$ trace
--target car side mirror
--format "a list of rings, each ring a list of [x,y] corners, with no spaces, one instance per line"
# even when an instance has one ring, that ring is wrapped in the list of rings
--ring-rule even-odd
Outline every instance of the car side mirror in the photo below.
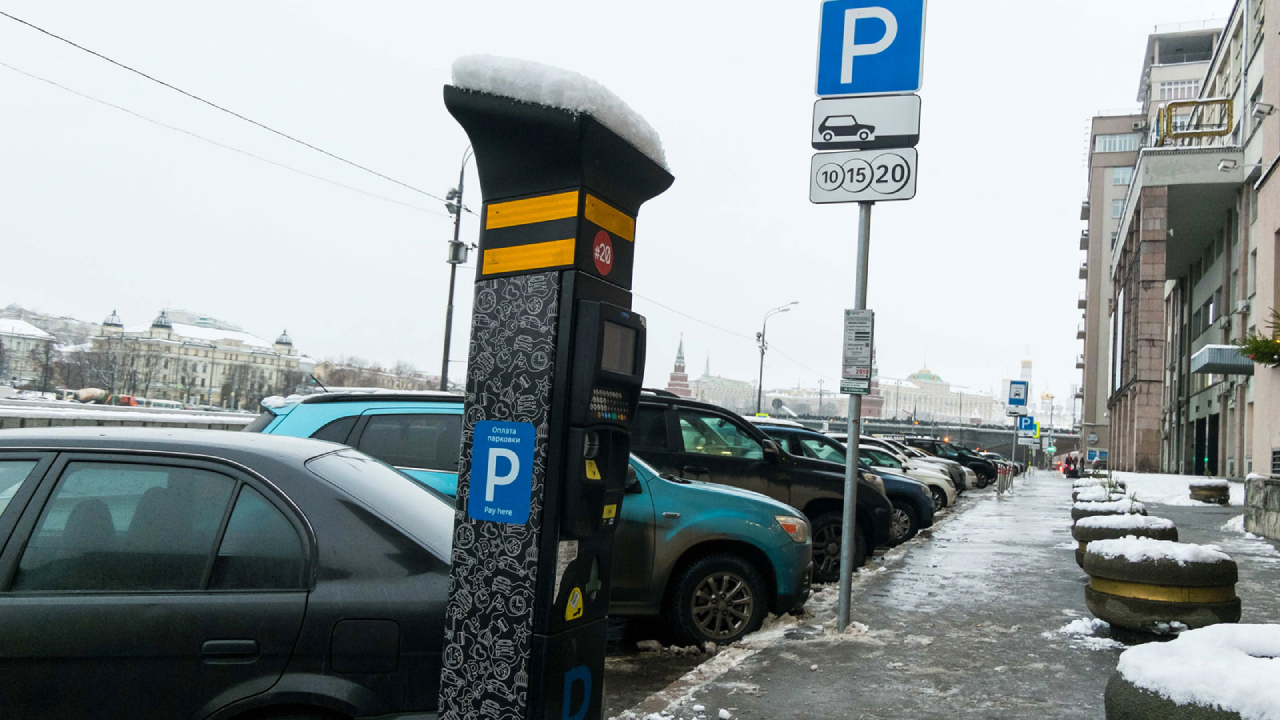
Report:
[[[641,494],[641,486],[634,466],[628,464],[625,490],[627,494]]]
[[[777,442],[771,439],[765,439],[763,442],[763,451],[765,459],[771,462],[777,462],[781,460],[782,456],[782,452]]]

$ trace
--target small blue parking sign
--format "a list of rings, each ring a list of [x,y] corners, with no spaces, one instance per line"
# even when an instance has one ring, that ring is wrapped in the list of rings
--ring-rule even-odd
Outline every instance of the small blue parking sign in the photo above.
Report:
[[[521,525],[526,524],[530,514],[533,468],[535,452],[536,430],[531,423],[484,421],[476,424],[472,449],[468,509],[468,515],[473,519]]]
[[[1019,416],[1017,422],[1017,428],[1018,432],[1034,433],[1036,429],[1036,422],[1032,416]]]
[[[920,89],[922,80],[924,31],[926,0],[823,0],[821,12],[816,94],[820,97],[850,95],[912,93]]]

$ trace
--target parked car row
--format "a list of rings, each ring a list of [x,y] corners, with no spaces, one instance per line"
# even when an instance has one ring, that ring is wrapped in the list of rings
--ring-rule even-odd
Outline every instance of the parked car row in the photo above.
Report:
[[[0,432],[0,661],[6,674],[0,702],[9,718],[99,716],[101,708],[149,707],[157,717],[280,718],[406,716],[435,709],[462,427],[462,398],[447,393],[348,393],[316,394],[271,406],[242,433],[144,428],[62,428]],[[645,392],[632,427],[633,449],[617,540],[610,613],[661,616],[684,641],[730,643],[760,626],[766,614],[790,612],[805,604],[812,580],[838,579],[845,446],[832,437],[783,423],[753,423],[724,409],[659,392]],[[857,501],[856,564],[877,548],[902,542],[927,526],[979,477],[970,468],[886,439],[865,438]],[[742,583],[730,607],[709,606],[704,588],[723,586],[726,577]]]

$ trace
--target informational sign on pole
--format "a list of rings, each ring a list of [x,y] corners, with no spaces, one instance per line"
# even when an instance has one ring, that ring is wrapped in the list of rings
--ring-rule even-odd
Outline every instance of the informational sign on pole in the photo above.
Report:
[[[810,201],[816,204],[908,200],[914,198],[916,190],[917,151],[913,148],[855,151],[815,154],[811,161]]]
[[[860,98],[841,98],[819,99],[814,105],[811,145],[815,150],[855,150],[914,147],[919,142],[920,128],[921,100],[918,95],[889,95]]]
[[[844,394],[866,395],[870,393],[870,382],[872,373],[874,330],[874,311],[866,309],[847,309],[844,314],[842,369],[840,392]]]
[[[1025,381],[1011,381],[1009,387],[1009,394],[1007,402],[1007,415],[1012,416],[1019,416],[1026,415],[1027,411],[1029,387],[1029,383]]]
[[[1037,424],[1032,416],[1028,416],[1024,415],[1016,418],[1017,422],[1017,430],[1019,437],[1035,437]]]
[[[917,92],[922,86],[926,0],[825,0],[821,6],[816,92],[819,97],[907,93]]]

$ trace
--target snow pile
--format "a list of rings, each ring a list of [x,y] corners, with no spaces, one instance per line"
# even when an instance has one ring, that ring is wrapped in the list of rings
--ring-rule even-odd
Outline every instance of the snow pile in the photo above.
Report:
[[[1168,519],[1152,516],[1146,516],[1134,514],[1124,515],[1106,515],[1083,518],[1076,522],[1076,527],[1098,529],[1144,529],[1157,530],[1170,529],[1174,527],[1174,523]]]
[[[1115,477],[1125,481],[1129,490],[1145,503],[1192,507],[1204,507],[1211,504],[1190,499],[1187,484],[1192,481],[1188,475],[1129,473],[1116,472]],[[1244,502],[1244,485],[1240,483],[1230,483],[1229,504],[1242,506]]]
[[[1155,693],[1179,705],[1197,705],[1237,713],[1246,720],[1280,720],[1280,684],[1274,681],[1280,670],[1280,625],[1219,624],[1185,632],[1171,642],[1146,644],[1128,649],[1120,657],[1116,670],[1128,681],[1139,688]]]
[[[1126,499],[1126,494],[1118,492],[1111,492],[1105,487],[1098,486],[1082,489],[1077,492],[1076,502],[1105,502]]]
[[[1220,529],[1229,532],[1243,533],[1251,539],[1257,536],[1247,532],[1244,523],[1245,517],[1243,514],[1234,517],[1222,525]]]
[[[1077,642],[1090,649],[1101,650],[1124,647],[1123,643],[1102,635],[1110,631],[1110,623],[1094,618],[1078,618],[1055,631],[1041,633],[1042,637],[1051,639],[1057,636],[1067,636],[1070,640]]]
[[[1084,478],[1073,481],[1073,488],[1075,489],[1099,486],[1103,484],[1103,481],[1099,479]]]
[[[1264,480],[1271,479],[1267,476],[1256,473],[1251,473],[1246,477],[1246,481],[1255,480]]]
[[[1131,562],[1169,560],[1185,566],[1187,562],[1209,563],[1228,562],[1232,559],[1213,545],[1202,545],[1128,536],[1124,538],[1092,541],[1088,544],[1087,552],[1109,558],[1123,557]]]
[[[1189,487],[1194,489],[1198,488],[1203,489],[1214,489],[1229,488],[1230,484],[1226,479],[1208,478],[1193,480],[1189,483]]]
[[[1073,509],[1106,512],[1135,513],[1140,513],[1145,510],[1145,504],[1126,497],[1125,499],[1115,500],[1104,502],[1085,502],[1079,501],[1073,504]]]
[[[588,114],[620,136],[642,153],[664,168],[669,170],[661,140],[656,130],[639,114],[603,85],[578,73],[535,62],[490,55],[479,54],[459,57],[452,65],[452,82],[457,88],[508,97],[522,102],[566,110],[576,114]]]

